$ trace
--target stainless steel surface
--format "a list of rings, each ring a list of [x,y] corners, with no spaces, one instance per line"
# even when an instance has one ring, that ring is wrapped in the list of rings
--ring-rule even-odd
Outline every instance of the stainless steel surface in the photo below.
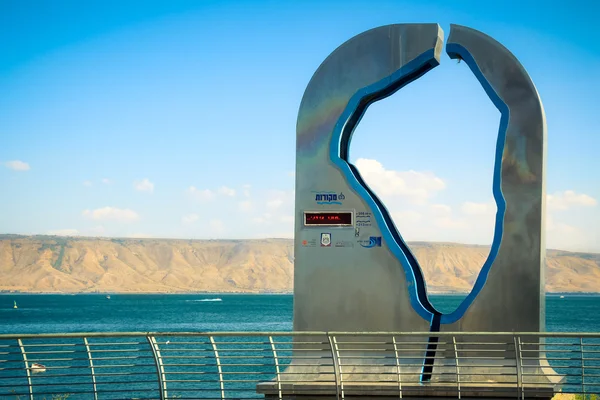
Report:
[[[429,69],[438,63],[442,48],[442,31],[438,24],[395,24],[369,30],[352,38],[332,52],[316,71],[306,89],[300,107],[297,124],[294,267],[294,330],[348,330],[357,331],[380,330],[390,331],[401,330],[428,331],[429,322],[418,315],[411,305],[405,272],[399,261],[384,242],[380,248],[362,248],[359,242],[373,236],[381,237],[381,228],[372,216],[370,226],[359,227],[359,237],[355,237],[355,227],[304,227],[304,211],[354,211],[355,221],[359,212],[373,212],[362,197],[357,193],[332,161],[330,155],[334,129],[349,102],[358,90],[384,79],[428,51],[432,52],[430,59],[424,62]],[[331,233],[332,246],[322,247],[320,243],[320,233]],[[334,202],[323,202],[324,191],[335,197]]]
[[[600,333],[438,333],[439,341],[431,382],[419,383],[423,357],[428,341],[429,333],[351,332],[286,332],[148,333],[134,332],[21,335],[0,335],[0,397],[16,399],[49,399],[67,395],[69,399],[179,399],[310,398],[356,398],[360,396],[398,398],[430,396],[439,397],[549,398],[556,392],[589,394],[600,393]],[[46,371],[42,371],[33,364],[42,364]],[[549,364],[553,369],[540,367]]]
[[[492,246],[499,245],[497,254],[490,267],[487,279],[481,282],[480,291],[470,307],[456,324],[443,326],[443,330],[454,331],[545,331],[545,278],[544,274],[546,261],[545,226],[546,206],[546,143],[547,129],[544,109],[535,85],[523,66],[511,52],[495,39],[479,31],[461,25],[452,25],[445,49],[451,58],[462,58],[469,67],[501,114],[497,146],[496,163],[498,182],[494,181],[494,197],[502,197],[506,205],[504,216],[498,215],[497,228],[502,227],[501,235],[496,231]]]
[[[393,221],[385,205],[367,185],[347,157],[353,131],[370,105],[402,89],[438,65],[443,44],[443,33],[438,24],[424,24],[396,24],[378,27],[356,35],[334,50],[317,69],[304,92],[297,119],[296,152],[294,307],[293,330],[404,331],[544,331],[545,201],[546,120],[543,107],[537,91],[527,72],[514,55],[493,38],[467,27],[452,24],[446,51],[451,57],[463,59],[501,114],[495,152],[488,155],[494,162],[493,175],[489,177],[497,207],[492,246],[470,293],[456,310],[447,314],[439,312],[429,300],[422,271],[402,237],[402,220]],[[344,227],[306,226],[303,212],[308,211],[354,211],[356,226]],[[410,135],[402,126],[402,110],[398,110],[398,130],[400,135]],[[432,98],[432,118],[437,104]]]
[[[151,347],[156,367],[158,384],[160,389],[159,390],[160,399],[163,400],[168,397],[167,390],[166,381],[164,378],[164,367],[162,362],[162,358],[159,350],[158,345],[154,336],[147,336],[147,340]]]

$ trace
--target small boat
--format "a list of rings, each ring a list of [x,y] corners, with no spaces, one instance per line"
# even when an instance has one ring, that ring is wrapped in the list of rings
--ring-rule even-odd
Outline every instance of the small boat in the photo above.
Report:
[[[110,295],[108,295],[107,294],[106,299],[110,299]]]
[[[566,297],[563,295],[560,296],[561,300],[562,299]]]
[[[41,373],[46,371],[46,367],[42,364],[37,363],[33,363],[32,365],[31,363],[31,371],[34,373]]]
[[[15,309],[19,308],[17,306],[17,304],[15,300],[14,303],[13,308]]]

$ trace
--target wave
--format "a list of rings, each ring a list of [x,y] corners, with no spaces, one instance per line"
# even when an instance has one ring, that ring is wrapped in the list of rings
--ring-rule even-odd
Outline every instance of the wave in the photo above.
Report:
[[[220,298],[210,298],[208,299],[191,300],[187,300],[185,301],[192,302],[219,302],[223,300]]]

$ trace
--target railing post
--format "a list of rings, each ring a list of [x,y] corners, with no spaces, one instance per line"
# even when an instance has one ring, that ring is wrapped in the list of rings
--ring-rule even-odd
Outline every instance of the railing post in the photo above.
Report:
[[[397,370],[398,380],[399,398],[402,398],[402,378],[401,367],[398,349],[396,340],[395,336],[392,336],[392,344],[393,342]]]
[[[275,366],[276,372],[276,376],[278,388],[278,395],[280,400],[282,400],[282,389],[280,375],[280,370],[278,358],[274,341],[273,340],[272,336],[269,336],[269,340],[271,347],[273,355]]]
[[[332,336],[327,333],[328,342],[329,342],[333,365],[335,379],[336,389],[336,399],[340,400],[340,386],[341,384],[339,374],[338,357],[336,356],[340,355],[334,350],[334,346]]]
[[[583,399],[585,400],[586,396],[585,375],[584,354],[583,337],[580,337],[580,346],[581,366],[581,375],[582,383]]]
[[[335,348],[337,361],[338,363],[339,374],[340,388],[340,395],[342,400],[344,399],[344,385],[343,376],[342,365],[339,348],[338,346],[337,339],[334,335],[333,338],[333,343]]]
[[[146,336],[147,340],[151,347],[157,371],[158,378],[160,399],[165,400],[167,397],[167,387],[166,382],[164,377],[165,373],[160,352],[158,345],[154,336]]]
[[[33,390],[31,378],[31,373],[25,349],[22,342],[20,338],[18,339],[17,339],[23,358],[26,371],[26,373],[28,384],[30,400],[34,400],[33,394]]]
[[[520,337],[513,336],[513,340],[515,353],[515,363],[517,375],[517,398],[524,398],[523,394],[524,394],[522,378],[522,373],[521,344]]]
[[[86,349],[88,357],[90,368],[94,394],[94,400],[98,400],[97,387],[96,383],[96,379],[93,361],[92,356],[87,338],[85,336],[83,339]]]
[[[459,357],[458,355],[456,338],[454,335],[452,338],[453,343],[454,355],[455,359],[456,377],[457,386],[458,394],[458,399],[461,399],[461,391],[460,378]]]
[[[221,400],[225,399],[224,382],[221,363],[220,360],[218,352],[216,343],[214,340],[213,336],[210,336],[209,338],[215,355],[218,372],[219,376],[219,380],[221,393]]]

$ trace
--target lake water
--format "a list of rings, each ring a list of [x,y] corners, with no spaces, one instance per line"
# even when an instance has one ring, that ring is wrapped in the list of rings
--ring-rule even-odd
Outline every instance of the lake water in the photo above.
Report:
[[[54,295],[0,294],[0,333],[8,334],[86,332],[235,331],[292,331],[293,295],[223,295],[192,294],[170,295],[111,294],[111,300],[100,294]],[[50,368],[45,374],[33,374],[35,398],[49,399],[68,394],[74,400],[94,398],[88,357],[93,357],[99,399],[158,398],[156,368],[150,346],[144,335],[124,339],[90,338],[91,353],[87,353],[80,338],[27,339],[23,341],[29,361],[41,363]],[[225,382],[221,389],[211,344],[205,337],[157,337],[167,374],[169,398],[220,398],[225,389],[226,398],[263,398],[256,390],[256,381],[270,381],[276,378],[271,350],[265,338],[238,338],[241,344],[224,337],[217,338]],[[547,297],[547,331],[600,331],[600,296],[579,296],[566,294],[564,299],[553,295]],[[28,399],[28,383],[23,364],[22,349],[16,340],[0,340],[2,367],[0,371],[0,397]],[[570,374],[567,391],[580,391],[581,359],[574,360],[567,343],[548,339],[559,344],[562,353],[552,353],[559,361],[551,360],[550,364],[561,374]],[[277,352],[282,369],[292,358],[290,337],[276,338]],[[432,296],[432,301],[444,312],[453,311],[463,296]],[[586,359],[588,390],[600,390],[600,378],[591,378],[588,374],[600,367],[600,363]],[[600,350],[599,342],[589,350]],[[17,301],[18,309],[13,309],[13,301]]]
[[[95,294],[60,295],[4,294],[0,296],[0,333],[59,333],[70,332],[185,331],[292,331],[293,295],[190,294],[111,294],[111,299],[106,299],[106,295]],[[547,330],[555,332],[600,332],[600,296],[566,294],[564,299],[555,294],[547,296]],[[432,300],[440,310],[448,312],[454,309],[463,297],[455,295],[432,296]],[[13,301],[17,301],[18,309],[13,309]]]

